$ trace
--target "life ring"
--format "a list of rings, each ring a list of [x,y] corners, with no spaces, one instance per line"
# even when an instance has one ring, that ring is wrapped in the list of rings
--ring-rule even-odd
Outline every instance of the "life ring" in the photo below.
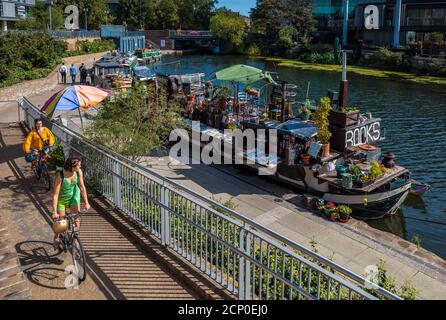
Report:
[[[361,144],[363,145],[359,145],[359,147],[361,150],[368,151],[376,151],[378,148],[375,146],[367,144]]]

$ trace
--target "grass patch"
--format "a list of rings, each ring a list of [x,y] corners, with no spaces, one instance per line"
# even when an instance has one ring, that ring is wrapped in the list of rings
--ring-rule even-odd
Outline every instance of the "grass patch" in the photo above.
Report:
[[[446,85],[446,78],[442,77],[422,76],[405,72],[389,71],[357,66],[348,66],[348,72],[364,76],[388,80],[393,80],[424,84]],[[340,73],[342,70],[342,66],[340,65],[312,64],[296,60],[256,56],[253,58],[263,59],[270,62],[275,62],[278,66],[283,67],[295,68],[302,70],[312,70],[319,71],[336,72]]]

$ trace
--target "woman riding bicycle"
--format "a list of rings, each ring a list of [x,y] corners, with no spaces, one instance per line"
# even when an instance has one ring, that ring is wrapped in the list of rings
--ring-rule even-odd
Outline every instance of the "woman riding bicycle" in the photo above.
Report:
[[[90,210],[85,183],[84,185],[83,173],[81,169],[81,160],[78,158],[70,158],[65,161],[64,167],[62,172],[56,176],[54,184],[53,205],[53,211],[52,218],[56,220],[65,218],[66,210],[68,207],[71,214],[75,215],[75,224],[78,230],[80,229],[80,220],[79,218],[81,195],[84,201],[86,210]],[[54,247],[57,251],[59,247],[59,235],[56,233],[54,240]]]
[[[43,151],[48,154],[50,148],[54,145],[55,141],[54,135],[52,133],[48,128],[44,127],[41,119],[35,119],[35,128],[30,132],[25,140],[23,145],[23,149],[26,154],[25,158],[28,163],[34,163],[37,159],[39,151]]]

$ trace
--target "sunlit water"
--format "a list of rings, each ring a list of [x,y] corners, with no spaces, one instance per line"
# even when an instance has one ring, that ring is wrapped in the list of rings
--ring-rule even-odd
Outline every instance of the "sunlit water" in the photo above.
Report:
[[[422,246],[446,259],[446,94],[446,89],[442,87],[405,83],[396,81],[371,79],[349,73],[350,93],[349,105],[359,106],[362,112],[371,112],[373,116],[382,118],[382,125],[386,140],[381,143],[382,150],[394,152],[397,157],[397,163],[409,169],[412,173],[412,177],[432,185],[432,189],[422,198],[410,196],[396,215],[368,223],[379,229],[391,232],[411,241],[416,234],[420,236]],[[278,72],[281,79],[300,85],[300,101],[305,98],[307,83],[311,82],[309,99],[318,99],[326,95],[328,89],[338,89],[341,75],[337,73],[314,71],[303,71],[291,68],[280,68],[269,62],[237,56],[172,56],[163,58],[163,64],[179,60],[180,64],[172,64],[157,66],[157,71],[173,74],[204,72],[207,79],[215,72],[223,68],[240,63],[251,65],[259,68]]]

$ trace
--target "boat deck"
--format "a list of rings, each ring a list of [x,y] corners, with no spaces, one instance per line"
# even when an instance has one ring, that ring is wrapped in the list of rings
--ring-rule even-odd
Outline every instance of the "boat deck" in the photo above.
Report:
[[[355,187],[347,189],[349,190],[361,192],[370,192],[378,188],[387,183],[391,180],[408,171],[406,169],[400,166],[396,166],[390,171],[386,173],[369,185],[361,188]],[[317,178],[324,182],[328,182],[328,183],[339,187],[342,186],[342,179],[338,178],[336,170],[328,173],[321,175]]]

